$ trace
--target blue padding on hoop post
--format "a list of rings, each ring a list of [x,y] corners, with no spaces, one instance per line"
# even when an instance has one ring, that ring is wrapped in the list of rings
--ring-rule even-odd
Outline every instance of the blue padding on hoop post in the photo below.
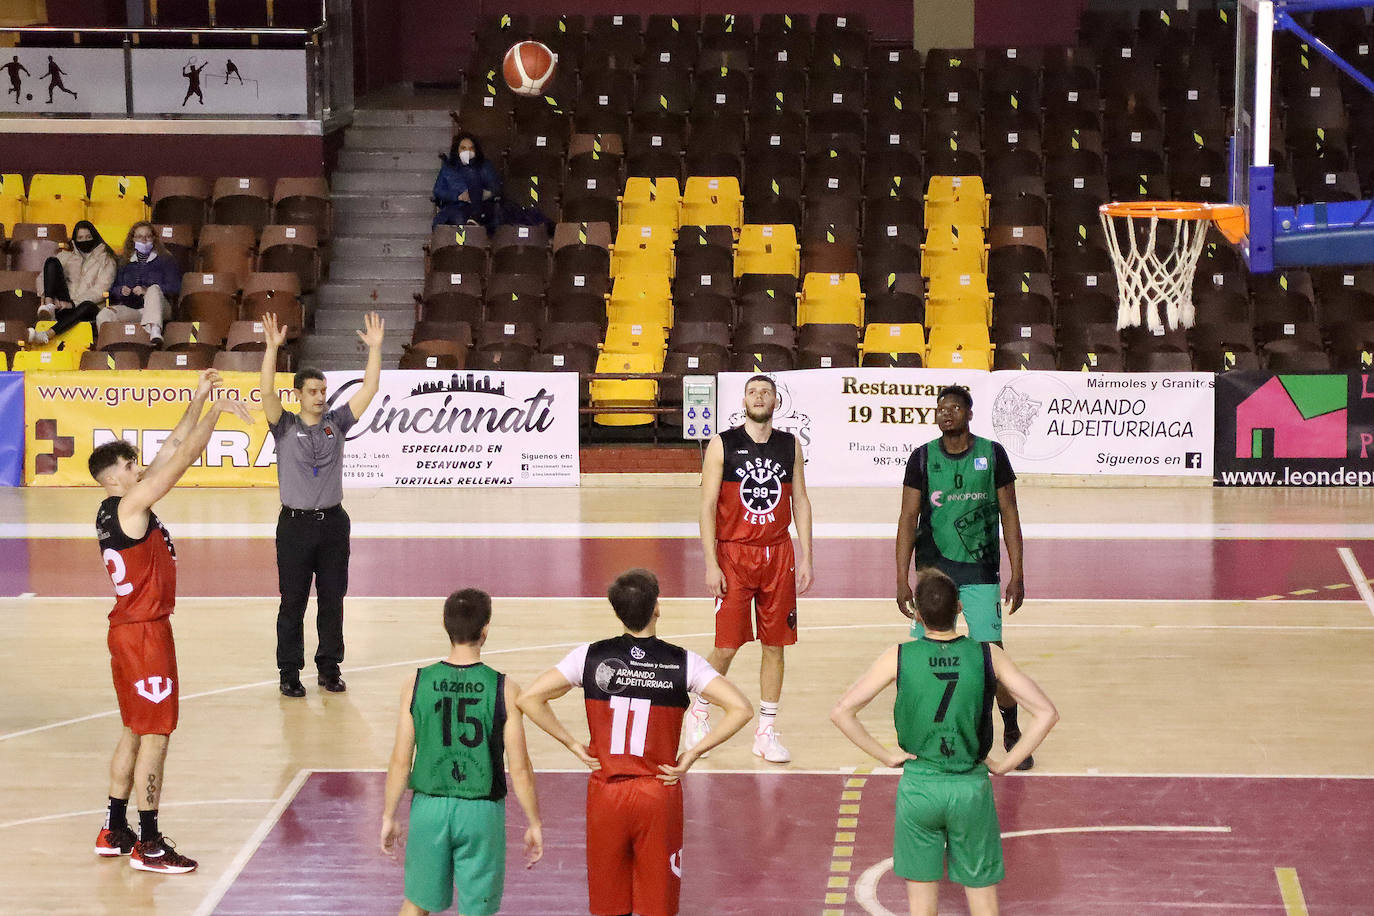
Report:
[[[1273,261],[1276,266],[1288,267],[1366,263],[1374,261],[1374,200],[1319,203],[1274,209]]]
[[[1247,264],[1253,273],[1270,273],[1274,268],[1274,239],[1276,228],[1273,193],[1274,181],[1274,168],[1270,166],[1251,166],[1248,170],[1249,193],[1248,197],[1249,229],[1247,253]]]

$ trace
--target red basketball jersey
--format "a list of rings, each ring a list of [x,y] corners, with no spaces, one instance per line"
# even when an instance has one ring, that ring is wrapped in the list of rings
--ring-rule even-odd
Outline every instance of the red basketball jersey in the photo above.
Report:
[[[129,537],[122,529],[118,519],[118,509],[121,497],[109,497],[102,502],[97,513],[96,527],[103,560],[114,585],[116,602],[108,617],[112,625],[149,621],[167,617],[173,613],[176,589],[176,563],[175,550],[169,533],[155,514],[151,513],[148,529],[137,539]]]
[[[796,444],[793,434],[774,429],[765,443],[756,443],[741,426],[725,430],[721,435],[723,450],[723,473],[716,511],[716,538],[718,542],[734,542],[765,546],[788,540],[791,520],[791,493]]]
[[[689,686],[696,686],[689,675],[689,654],[685,649],[653,637],[637,638],[627,634],[588,645],[581,675],[590,734],[590,751],[601,763],[601,768],[591,774],[593,779],[610,780],[620,777],[659,776],[659,765],[676,763],[683,718],[690,701]],[[692,666],[697,680],[710,680],[699,673],[706,664],[698,658]]]

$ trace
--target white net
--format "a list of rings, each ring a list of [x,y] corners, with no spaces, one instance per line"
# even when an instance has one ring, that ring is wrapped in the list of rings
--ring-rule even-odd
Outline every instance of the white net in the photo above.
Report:
[[[1103,207],[1100,216],[1117,278],[1119,297],[1118,328],[1141,325],[1142,317],[1151,330],[1193,326],[1195,318],[1192,290],[1194,274],[1211,222],[1209,218],[1181,218],[1167,215],[1171,210],[1165,205],[1132,213],[1112,215]]]

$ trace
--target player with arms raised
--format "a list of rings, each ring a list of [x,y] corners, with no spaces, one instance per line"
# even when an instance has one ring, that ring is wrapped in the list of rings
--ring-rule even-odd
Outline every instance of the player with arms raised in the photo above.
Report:
[[[215,400],[202,417],[202,410],[220,376],[213,370],[203,372],[189,406],[151,464],[140,470],[136,447],[120,439],[95,448],[87,463],[92,476],[107,492],[97,512],[96,528],[103,559],[117,596],[109,618],[108,642],[114,686],[124,728],[112,759],[107,821],[98,834],[95,853],[108,857],[130,855],[133,868],[167,875],[192,872],[198,863],[177,852],[158,828],[158,808],[163,785],[163,770],[171,732],[177,727],[180,688],[170,617],[174,610],[176,587],[176,557],[170,535],[152,509],[157,500],[166,495],[202,453],[221,413],[229,412],[251,425],[252,419],[242,402],[230,399]],[[126,821],[128,799],[136,790],[140,830],[136,837]]]
[[[579,647],[542,675],[517,699],[522,712],[592,769],[587,794],[586,842],[590,911],[597,916],[674,916],[678,911],[681,886],[684,815],[681,778],[704,752],[720,744],[747,724],[752,714],[748,699],[695,653],[658,639],[655,634],[660,612],[658,579],[648,570],[636,569],[622,574],[608,589],[609,600],[625,631],[622,635]],[[702,740],[677,756],[683,720],[691,690],[725,709],[725,716]],[[567,730],[549,704],[577,686],[583,689],[591,742],[584,747]]]

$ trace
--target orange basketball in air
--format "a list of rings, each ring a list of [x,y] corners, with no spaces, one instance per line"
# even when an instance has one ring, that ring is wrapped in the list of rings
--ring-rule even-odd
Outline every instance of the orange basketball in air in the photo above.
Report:
[[[555,69],[556,57],[548,46],[536,41],[528,40],[513,45],[506,53],[503,63],[503,74],[508,87],[517,94],[525,96],[536,96],[541,94],[546,84],[552,79]]]

